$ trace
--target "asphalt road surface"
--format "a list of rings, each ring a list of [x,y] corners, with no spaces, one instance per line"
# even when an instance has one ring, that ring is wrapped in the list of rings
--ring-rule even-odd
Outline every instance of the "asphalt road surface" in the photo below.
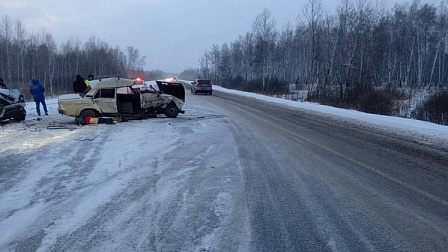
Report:
[[[27,251],[448,251],[448,151],[432,146],[424,146],[413,141],[348,122],[334,121],[323,116],[214,91],[214,95],[187,95],[186,114],[174,119],[159,118],[118,124],[114,126],[97,125],[45,137],[62,137],[64,142],[49,143],[36,149],[8,150],[1,153],[0,204],[10,204],[0,208],[0,228],[5,231],[0,240],[0,251]]]
[[[252,237],[251,248],[255,251],[298,251],[302,250],[369,251],[446,251],[448,247],[448,156],[446,151],[418,144],[389,135],[362,128],[353,124],[343,124],[330,121],[326,118],[303,112],[291,110],[254,100],[217,92],[217,97],[203,97],[206,101],[222,108],[228,116],[226,122],[232,130],[241,163]]]

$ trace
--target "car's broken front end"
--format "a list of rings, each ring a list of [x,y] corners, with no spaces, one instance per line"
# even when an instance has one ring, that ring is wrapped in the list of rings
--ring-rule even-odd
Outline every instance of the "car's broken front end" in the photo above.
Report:
[[[148,114],[164,114],[168,117],[175,118],[179,113],[183,114],[186,112],[182,110],[185,100],[185,89],[181,83],[177,82],[156,81],[158,91],[153,88],[148,90],[142,90],[141,97],[141,107],[146,110]]]
[[[26,116],[25,103],[23,95],[16,89],[12,90],[6,89],[0,89],[0,120],[6,120],[11,118],[17,121],[21,121],[25,120]]]

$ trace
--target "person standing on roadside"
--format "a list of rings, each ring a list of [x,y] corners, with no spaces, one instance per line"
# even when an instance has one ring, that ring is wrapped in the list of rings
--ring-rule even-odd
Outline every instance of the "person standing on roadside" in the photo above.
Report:
[[[34,100],[36,104],[36,110],[39,117],[41,114],[40,109],[40,105],[42,102],[42,105],[46,116],[47,115],[48,116],[47,106],[46,105],[44,91],[45,93],[45,87],[40,84],[39,80],[35,79],[32,79],[32,83],[30,87],[30,92],[33,96]]]
[[[90,81],[94,79],[94,76],[92,75],[88,75],[88,79],[85,80],[86,87],[84,91],[85,94],[89,91],[91,90]]]
[[[3,89],[7,89],[7,88],[6,84],[5,84],[3,79],[1,77],[0,80],[0,88]]]
[[[84,79],[81,75],[77,75],[76,78],[76,79],[73,84],[73,89],[74,93],[83,93],[86,88],[86,84]]]

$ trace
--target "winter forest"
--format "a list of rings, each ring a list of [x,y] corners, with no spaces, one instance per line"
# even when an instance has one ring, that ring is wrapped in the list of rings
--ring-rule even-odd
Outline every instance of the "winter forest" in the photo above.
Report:
[[[342,0],[335,13],[325,13],[321,0],[309,0],[298,16],[298,23],[285,25],[281,30],[277,30],[275,17],[266,9],[254,19],[252,30],[231,42],[212,46],[199,60],[200,68],[186,70],[183,74],[192,74],[211,79],[225,87],[283,96],[292,99],[315,101],[336,106],[359,109],[367,112],[416,118],[441,123],[448,124],[448,55],[447,44],[448,22],[448,2],[444,0],[437,6],[422,4],[418,1],[395,5],[392,9],[386,9],[368,0]]]
[[[124,51],[118,47],[113,47],[97,38],[92,37],[83,43],[78,39],[71,39],[57,46],[52,34],[42,31],[37,34],[27,33],[20,20],[11,20],[7,15],[0,19],[0,78],[4,79],[6,84],[12,88],[17,88],[23,91],[28,89],[31,78],[38,78],[46,87],[50,96],[72,92],[72,84],[77,74],[87,77],[87,75],[92,74],[97,77],[114,76],[122,77],[147,76],[154,78],[162,78],[164,74],[161,70],[147,71],[143,70],[145,59],[135,47],[129,45]]]

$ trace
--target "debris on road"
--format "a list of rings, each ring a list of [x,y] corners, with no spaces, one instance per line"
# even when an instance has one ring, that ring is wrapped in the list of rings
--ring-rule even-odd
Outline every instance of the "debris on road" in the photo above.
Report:
[[[48,128],[47,129],[53,130],[54,129],[67,129],[71,131],[77,128],[78,127],[73,126],[63,125],[50,125],[46,127]]]

